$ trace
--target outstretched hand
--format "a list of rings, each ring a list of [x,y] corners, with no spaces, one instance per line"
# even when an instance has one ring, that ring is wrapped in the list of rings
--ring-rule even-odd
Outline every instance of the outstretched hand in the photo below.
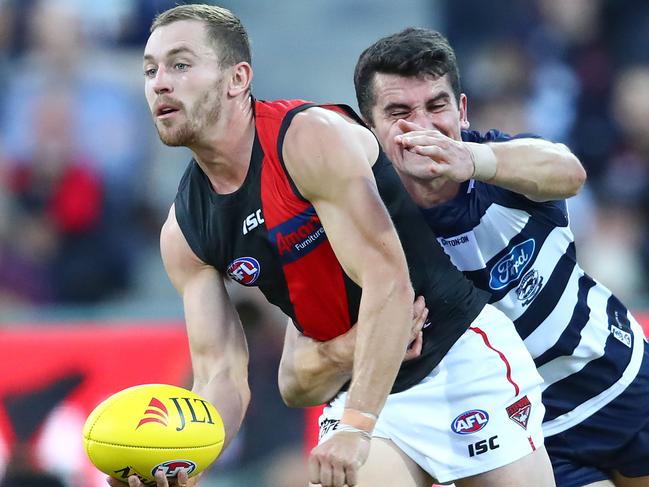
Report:
[[[443,176],[455,182],[463,182],[472,178],[474,171],[474,162],[472,153],[469,147],[460,140],[453,139],[434,129],[426,129],[414,123],[400,119],[397,123],[399,128],[403,133],[395,136],[395,143],[402,148],[402,160],[392,161],[401,171],[415,178],[422,180],[428,180]]]

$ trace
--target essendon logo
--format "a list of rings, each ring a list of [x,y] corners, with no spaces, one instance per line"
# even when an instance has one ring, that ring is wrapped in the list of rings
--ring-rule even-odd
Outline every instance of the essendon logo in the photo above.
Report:
[[[156,472],[160,470],[164,473],[166,477],[171,478],[175,478],[181,469],[186,469],[187,473],[190,474],[196,469],[196,464],[190,461],[186,460],[172,460],[160,464],[155,466],[151,471],[151,475],[155,476]]]
[[[284,262],[292,262],[307,254],[321,243],[326,240],[326,234],[318,216],[312,206],[305,211],[275,227],[269,231],[269,239],[276,248],[279,255]]]
[[[452,429],[455,433],[463,435],[476,432],[484,428],[487,424],[489,420],[489,414],[485,411],[476,409],[467,411],[461,414],[454,419],[451,426]]]
[[[249,257],[242,257],[234,260],[227,268],[227,274],[234,280],[243,285],[249,286],[253,284],[258,278],[260,274],[260,264],[255,258]]]
[[[144,424],[149,423],[157,423],[161,424],[166,427],[168,424],[168,411],[164,404],[159,400],[153,396],[150,401],[148,406],[144,413],[144,417],[140,420],[136,428],[137,429]]]
[[[531,404],[527,396],[525,396],[506,408],[507,414],[509,415],[510,419],[519,424],[522,428],[527,429],[528,420],[530,415],[531,409]]]

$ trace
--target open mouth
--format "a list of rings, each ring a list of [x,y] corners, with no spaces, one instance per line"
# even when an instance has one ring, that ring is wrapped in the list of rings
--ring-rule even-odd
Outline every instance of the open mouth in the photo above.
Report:
[[[179,111],[179,109],[171,106],[169,106],[164,105],[159,107],[156,111],[156,117],[160,119],[168,118],[172,116]]]

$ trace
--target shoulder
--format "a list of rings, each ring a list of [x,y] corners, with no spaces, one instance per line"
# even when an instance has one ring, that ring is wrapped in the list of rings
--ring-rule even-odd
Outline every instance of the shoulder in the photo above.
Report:
[[[167,218],[162,227],[160,237],[160,246],[163,263],[173,282],[175,275],[189,272],[193,269],[197,269],[208,265],[198,258],[189,245],[176,218],[175,211],[175,205],[172,205],[168,214]]]
[[[371,174],[371,168],[378,158],[379,152],[378,142],[370,130],[343,115],[322,107],[312,107],[296,115],[286,133],[282,150],[282,156],[287,170],[304,197],[308,199],[321,193],[325,188],[323,182],[327,181],[334,185],[339,181],[358,175]]]
[[[294,117],[287,131],[285,143],[287,151],[306,151],[311,153],[315,150],[327,152],[339,146],[346,146],[359,143],[370,147],[374,146],[378,147],[376,140],[370,130],[345,115],[327,108],[316,106],[302,111]]]

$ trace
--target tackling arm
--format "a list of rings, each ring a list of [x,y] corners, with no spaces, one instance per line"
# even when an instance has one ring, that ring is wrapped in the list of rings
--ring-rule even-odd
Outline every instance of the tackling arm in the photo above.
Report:
[[[344,334],[329,341],[321,342],[309,338],[301,334],[289,320],[287,328],[278,377],[279,389],[285,404],[290,407],[307,407],[322,404],[333,398],[351,377],[355,342],[356,326]]]
[[[523,195],[534,201],[545,201],[568,198],[578,193],[586,179],[586,173],[579,160],[565,145],[535,138],[522,138],[499,142],[477,143],[455,140],[434,129],[427,129],[406,120],[399,120],[399,127],[404,133],[395,137],[395,143],[402,148],[402,152],[395,155],[393,161],[410,193],[420,206],[430,206],[436,203],[438,195],[434,189],[436,176],[443,176],[457,182],[463,182],[472,178],[505,188]]]
[[[289,319],[279,370],[278,379],[280,392],[285,403],[290,407],[307,407],[323,404],[332,399],[351,378],[356,340],[357,327],[353,326],[348,332],[331,340],[322,342],[311,339],[301,334]],[[415,301],[413,308],[413,319],[411,327],[410,343],[403,359],[405,361],[418,357],[421,353],[423,341],[422,329],[428,315],[424,298],[420,296]]]
[[[466,143],[470,148],[474,156],[477,180],[482,164],[488,164],[492,156],[484,150],[491,151],[495,160],[493,176],[484,181],[522,194],[533,201],[544,201],[569,198],[577,194],[586,180],[586,173],[577,157],[563,144],[550,142],[542,139],[522,138],[508,141],[483,144]]]

